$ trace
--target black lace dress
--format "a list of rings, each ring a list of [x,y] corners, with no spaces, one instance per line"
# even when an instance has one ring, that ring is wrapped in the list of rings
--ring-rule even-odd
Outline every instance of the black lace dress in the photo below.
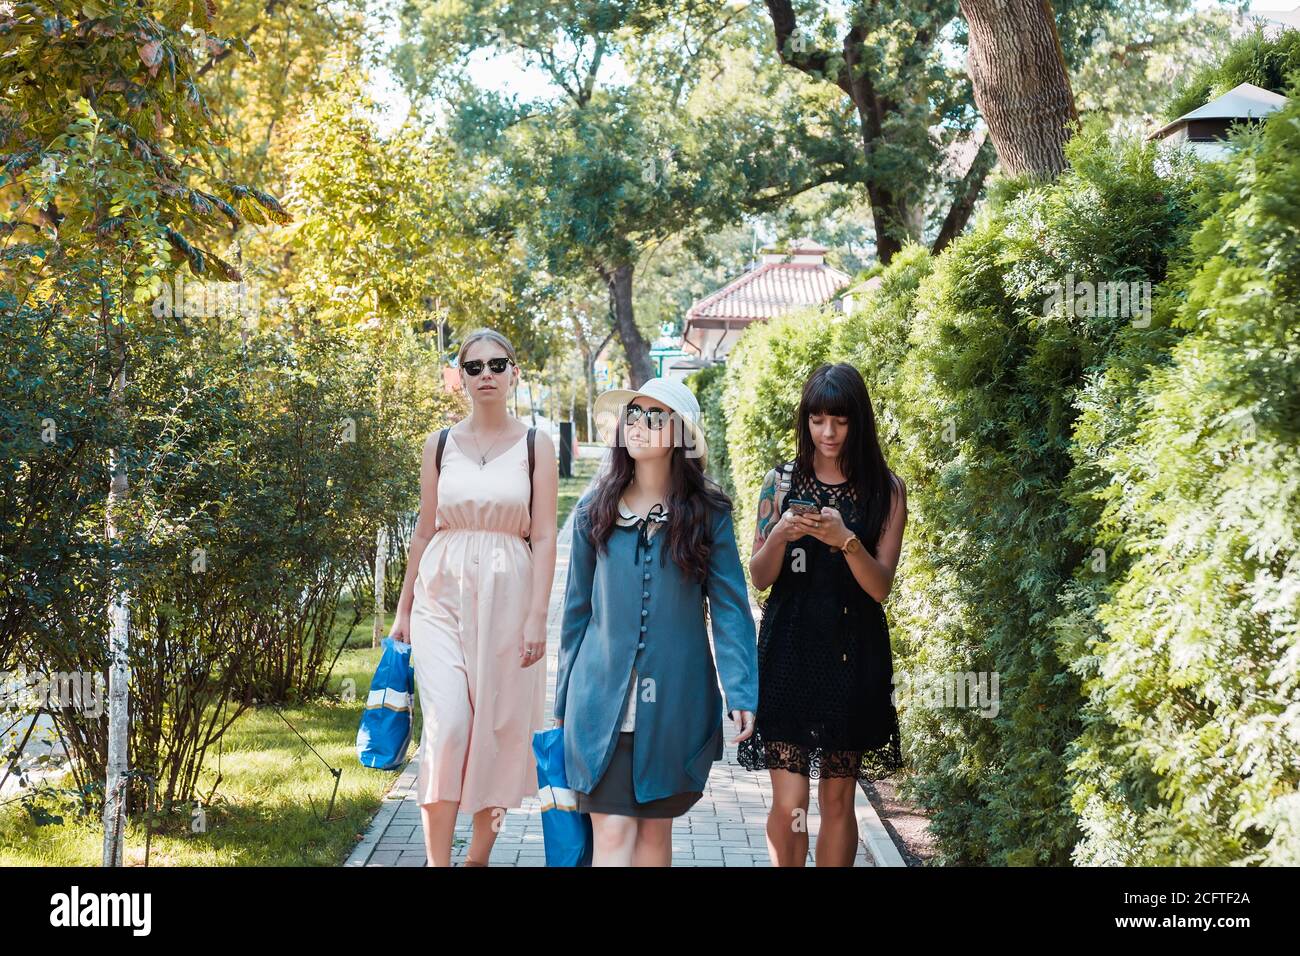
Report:
[[[788,544],[781,570],[765,603],[758,637],[759,697],[754,735],[738,745],[737,761],[748,770],[783,769],[811,777],[853,777],[866,781],[889,775],[902,767],[897,715],[891,699],[893,683],[892,660],[886,619],[882,606],[856,582],[845,556],[808,534]],[[828,484],[812,475],[803,475],[796,464],[780,511],[785,511],[791,498],[802,498],[839,509],[847,525],[874,554],[875,542],[867,542],[855,492],[848,483]]]

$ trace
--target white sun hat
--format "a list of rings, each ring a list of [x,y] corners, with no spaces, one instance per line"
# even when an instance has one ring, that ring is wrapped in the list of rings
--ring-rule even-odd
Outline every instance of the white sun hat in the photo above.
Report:
[[[625,413],[625,409],[638,395],[653,399],[674,412],[674,417],[683,427],[679,431],[680,441],[684,444],[686,457],[700,458],[702,465],[707,458],[707,446],[700,418],[699,404],[693,392],[681,381],[659,377],[648,380],[637,389],[608,389],[597,397],[594,408],[598,433],[605,444],[612,445],[617,434],[617,425]]]

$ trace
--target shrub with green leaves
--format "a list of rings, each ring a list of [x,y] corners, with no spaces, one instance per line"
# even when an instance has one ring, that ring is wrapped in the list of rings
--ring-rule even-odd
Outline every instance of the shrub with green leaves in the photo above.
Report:
[[[697,371],[686,379],[686,383],[692,390],[700,404],[701,420],[708,448],[707,473],[720,484],[726,493],[734,498],[735,491],[732,479],[726,439],[726,419],[724,393],[726,365],[718,364]]]
[[[403,335],[383,340],[305,322],[292,334],[269,331],[241,338],[217,321],[194,336],[140,328],[133,337],[132,368],[117,416],[100,381],[114,356],[77,312],[46,306],[22,307],[7,296],[0,348],[14,374],[0,378],[0,447],[7,465],[0,480],[0,658],[8,670],[103,673],[108,659],[109,561],[130,595],[131,752],[134,766],[156,777],[161,804],[172,807],[197,796],[205,761],[229,723],[251,704],[306,700],[321,693],[341,645],[329,638],[343,587],[370,576],[378,524],[400,519],[417,508],[419,456],[424,436],[447,421],[459,402],[441,390],[440,359],[430,342]],[[106,752],[105,723],[97,712],[65,709],[53,715],[74,754],[73,781],[90,797],[103,785]],[[104,541],[108,448],[117,448],[132,484],[112,543]],[[146,807],[143,782],[135,781],[132,810]]]
[[[1237,136],[1239,151],[1224,170],[1225,187],[1191,244],[1192,261],[1171,323],[1183,333],[1164,362],[1115,403],[1093,394],[1078,425],[1081,436],[1113,435],[1097,449],[1101,541],[1118,556],[1119,572],[1107,580],[1091,633],[1077,625],[1065,629],[1087,696],[1084,730],[1071,765],[1083,837],[1075,856],[1082,864],[1300,864],[1300,369],[1300,104],[1294,96],[1257,131]],[[1128,427],[1109,425],[1117,410]]]
[[[997,715],[901,702],[905,754],[912,771],[908,791],[928,809],[945,863],[1066,864],[1079,837],[1066,770],[1068,748],[1081,729],[1079,679],[1057,655],[1055,620],[1064,613],[1061,594],[1091,550],[1073,504],[1075,399],[1120,341],[1139,332],[1163,343],[1159,285],[1197,220],[1191,167],[1178,160],[1158,165],[1154,146],[1115,139],[1097,123],[1079,134],[1070,145],[1071,168],[1055,183],[1003,182],[972,231],[934,260],[921,249],[908,249],[883,273],[881,286],[848,321],[788,319],[746,332],[727,375],[727,402],[733,471],[742,500],[753,501],[765,470],[793,451],[793,411],[807,373],[821,361],[849,360],[862,370],[875,404],[886,458],[909,486],[909,525],[898,579],[888,604],[896,665],[920,677],[972,672],[999,675]]]

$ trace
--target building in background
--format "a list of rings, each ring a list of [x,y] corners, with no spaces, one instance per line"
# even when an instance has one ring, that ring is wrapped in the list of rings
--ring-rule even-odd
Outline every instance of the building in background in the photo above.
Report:
[[[1148,140],[1158,140],[1163,145],[1184,146],[1203,159],[1222,159],[1230,149],[1226,139],[1232,126],[1239,123],[1255,123],[1282,107],[1287,101],[1287,97],[1248,83],[1242,83],[1226,93],[1166,124],[1148,135]]]
[[[661,327],[659,337],[652,343],[650,354],[656,376],[675,379],[683,379],[694,371],[712,364],[684,350],[682,337],[676,333],[673,323],[664,323]]]
[[[696,302],[687,312],[682,344],[683,356],[665,368],[665,374],[681,372],[683,376],[696,368],[708,366],[722,360],[750,324],[769,320],[795,310],[834,303],[839,307],[838,296],[851,282],[851,277],[824,262],[827,248],[805,238],[790,243],[785,250],[764,249],[761,260],[755,267],[722,288]]]

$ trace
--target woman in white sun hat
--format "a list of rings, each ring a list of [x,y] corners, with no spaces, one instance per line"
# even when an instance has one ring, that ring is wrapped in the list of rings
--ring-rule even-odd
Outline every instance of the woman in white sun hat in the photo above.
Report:
[[[591,814],[595,840],[594,866],[671,865],[671,819],[685,813],[701,797],[713,762],[723,756],[723,699],[718,690],[719,674],[738,741],[750,736],[757,697],[756,632],[735,539],[730,499],[704,472],[706,449],[695,396],[682,383],[657,377],[635,390],[613,389],[596,399],[597,420],[610,447],[608,466],[576,506],[559,653],[555,706],[556,723],[564,726],[565,767],[581,811]]]

